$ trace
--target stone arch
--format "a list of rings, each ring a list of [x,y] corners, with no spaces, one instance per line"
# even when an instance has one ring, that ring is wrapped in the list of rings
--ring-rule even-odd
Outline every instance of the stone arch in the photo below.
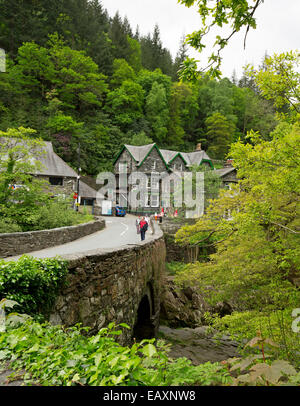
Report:
[[[155,326],[154,322],[155,310],[154,291],[151,283],[148,283],[145,291],[141,299],[137,310],[136,319],[133,330],[133,338],[140,340],[148,338],[155,338]]]

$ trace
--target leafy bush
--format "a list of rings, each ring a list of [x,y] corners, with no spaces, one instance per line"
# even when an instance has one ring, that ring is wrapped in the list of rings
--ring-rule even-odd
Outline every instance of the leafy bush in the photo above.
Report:
[[[6,262],[0,259],[0,299],[5,298],[13,300],[18,302],[18,309],[20,312],[27,313],[31,315],[42,314],[47,315],[51,309],[59,289],[64,282],[65,277],[68,271],[67,262],[56,258],[46,259],[38,259],[28,256],[23,256],[17,261],[12,261]]]
[[[269,348],[269,352],[279,359],[287,359],[295,365],[300,366],[300,335],[292,330],[292,309],[277,310],[266,313],[256,311],[236,312],[221,318],[217,316],[211,319],[211,325],[216,329],[221,332],[229,333],[233,338],[240,341],[249,340],[257,335],[258,330],[262,337],[270,337],[275,345]]]
[[[1,218],[0,221],[0,234],[3,233],[11,233],[18,232],[22,231],[21,227],[17,224],[11,219],[7,218]]]
[[[176,275],[176,273],[181,271],[181,270],[185,269],[186,265],[185,263],[184,263],[173,261],[174,262],[166,263],[166,270],[168,274],[172,275]]]
[[[5,318],[4,329],[0,329],[0,362],[5,361],[16,371],[25,369],[23,376],[25,384],[37,383],[41,385],[54,386],[88,385],[93,386],[176,386],[186,385],[209,386],[222,385],[229,386],[260,385],[300,385],[300,372],[292,365],[288,361],[276,359],[264,351],[268,346],[277,346],[271,340],[263,338],[260,334],[251,340],[246,346],[250,348],[258,347],[261,353],[237,358],[231,358],[218,363],[207,362],[196,366],[191,365],[191,361],[181,357],[175,361],[168,357],[169,346],[162,341],[144,340],[129,347],[123,347],[113,339],[122,333],[122,328],[130,328],[125,324],[116,327],[114,323],[102,329],[95,336],[90,336],[85,333],[90,329],[79,325],[67,329],[61,326],[52,326],[48,323],[39,324],[26,314],[9,313]],[[0,302],[0,310],[14,307],[16,303],[5,299]]]
[[[80,224],[91,221],[94,219],[92,215],[86,214],[87,213],[82,214],[73,210],[65,204],[57,202],[52,202],[46,206],[39,207],[37,213],[39,220],[33,225],[32,229],[35,230],[49,229]]]
[[[40,324],[25,316],[12,313],[6,317],[6,331],[0,333],[0,361],[8,361],[12,369],[26,369],[25,383],[29,384],[33,381],[38,381],[41,385],[54,386],[88,385],[95,386],[163,386],[193,384],[202,385],[213,385],[230,383],[231,379],[225,367],[217,363],[208,363],[197,366],[193,366],[189,360],[181,358],[174,361],[167,356],[167,347],[159,340],[155,345],[154,340],[144,340],[129,347],[124,347],[115,342],[114,337],[121,334],[123,328],[129,328],[126,324],[121,324],[118,331],[114,323],[102,329],[95,335],[90,337],[81,333],[88,330],[79,325],[66,329],[61,326],[52,326],[48,323]]]

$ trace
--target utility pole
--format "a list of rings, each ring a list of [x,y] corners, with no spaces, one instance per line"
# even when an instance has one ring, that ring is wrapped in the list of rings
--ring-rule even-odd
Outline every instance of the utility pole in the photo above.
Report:
[[[80,175],[81,171],[80,162],[80,151],[81,153],[80,147],[80,143],[78,143],[77,153],[78,155],[78,168],[77,185],[77,198],[76,211],[79,211],[79,206],[80,198],[79,194],[80,190]]]

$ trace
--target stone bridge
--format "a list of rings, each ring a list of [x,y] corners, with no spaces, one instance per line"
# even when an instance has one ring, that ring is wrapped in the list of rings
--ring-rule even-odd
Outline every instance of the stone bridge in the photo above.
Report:
[[[71,326],[80,322],[85,326],[91,327],[91,333],[94,333],[111,322],[128,324],[131,330],[123,329],[124,333],[119,338],[119,342],[124,345],[130,343],[134,337],[138,339],[154,337],[158,328],[160,307],[161,279],[165,266],[166,249],[162,232],[159,229],[157,235],[149,240],[139,244],[128,245],[118,249],[100,249],[74,255],[66,255],[62,257],[68,260],[69,266],[69,273],[67,277],[66,286],[62,288],[49,319],[52,324],[61,324]]]

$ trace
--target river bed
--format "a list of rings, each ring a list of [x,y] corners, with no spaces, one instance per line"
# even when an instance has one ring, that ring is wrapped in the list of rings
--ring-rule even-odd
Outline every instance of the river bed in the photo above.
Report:
[[[238,349],[239,343],[235,342],[229,337],[224,335],[216,341],[213,337],[213,334],[207,332],[208,327],[204,326],[193,328],[180,328],[176,329],[165,326],[160,326],[159,329],[157,338],[161,338],[171,345],[171,349],[169,353],[169,356],[174,359],[182,357],[185,357],[191,361],[193,365],[198,365],[209,361],[212,362],[219,362],[230,358],[239,356]]]

